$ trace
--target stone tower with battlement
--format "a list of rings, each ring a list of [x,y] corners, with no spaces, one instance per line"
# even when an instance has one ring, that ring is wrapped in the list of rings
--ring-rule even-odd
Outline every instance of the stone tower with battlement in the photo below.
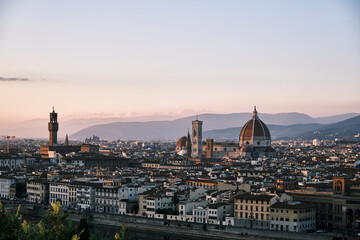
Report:
[[[50,122],[48,123],[49,137],[49,146],[55,146],[57,143],[57,135],[58,129],[57,114],[53,107],[53,111],[50,114]]]

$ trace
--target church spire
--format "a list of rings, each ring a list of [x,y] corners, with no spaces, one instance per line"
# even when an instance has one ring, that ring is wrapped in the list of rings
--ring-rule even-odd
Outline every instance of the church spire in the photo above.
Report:
[[[66,134],[65,142],[65,146],[68,146],[69,144],[68,139],[68,135]]]
[[[192,156],[191,155],[192,149],[190,135],[189,130],[188,128],[188,132],[186,142],[186,155],[188,158]]]

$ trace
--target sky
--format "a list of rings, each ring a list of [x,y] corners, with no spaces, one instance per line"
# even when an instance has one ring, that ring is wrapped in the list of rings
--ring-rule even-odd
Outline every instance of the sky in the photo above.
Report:
[[[203,113],[251,112],[255,104],[262,113],[301,112],[316,117],[360,111],[360,1],[353,0],[283,1],[278,0],[226,1],[199,0],[167,1],[76,0],[49,1],[45,0],[0,0],[0,122],[12,122],[47,117],[53,106],[63,117],[125,117],[158,115],[181,116]]]

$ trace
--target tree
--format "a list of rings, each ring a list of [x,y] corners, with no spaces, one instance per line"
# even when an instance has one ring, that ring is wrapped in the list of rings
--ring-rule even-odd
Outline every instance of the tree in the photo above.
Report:
[[[9,211],[5,211],[2,203],[0,201],[0,240],[7,240],[17,239],[24,240],[83,240],[82,235],[86,237],[86,228],[87,230],[87,239],[95,240],[102,239],[98,233],[92,236],[88,233],[88,229],[86,219],[84,219],[79,228],[83,229],[78,234],[76,228],[72,221],[67,219],[68,215],[62,211],[59,201],[56,203],[52,203],[48,213],[44,218],[45,221],[41,220],[38,224],[34,224],[25,220],[21,220],[20,215],[20,204],[16,213],[12,215]],[[124,240],[126,228],[123,224],[120,233],[116,233],[113,239],[118,240]]]
[[[21,226],[21,221],[19,220],[19,216],[20,206],[19,206],[16,214],[10,214],[10,212],[9,211],[5,211],[2,203],[0,201],[0,239],[8,240],[13,239],[17,239],[18,237]]]
[[[83,217],[80,221],[78,229],[79,237],[80,235],[80,240],[89,240],[90,238],[90,236],[88,224],[86,219],[84,218]]]
[[[176,192],[172,198],[172,202],[175,206],[179,203],[179,199],[177,195],[177,194]]]
[[[72,238],[76,233],[76,229],[72,221],[71,220],[67,220],[68,214],[64,212],[63,212],[59,201],[55,203],[51,203],[51,209],[50,207],[49,212],[45,217],[45,218],[49,223],[52,228],[52,230],[50,234],[51,235],[51,239],[60,240],[67,240]]]

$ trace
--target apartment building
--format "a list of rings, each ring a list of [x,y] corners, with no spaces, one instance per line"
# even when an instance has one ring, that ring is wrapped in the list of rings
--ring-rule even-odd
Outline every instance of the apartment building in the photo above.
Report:
[[[277,202],[271,206],[270,221],[270,229],[275,230],[295,232],[303,232],[315,230],[316,226],[316,209],[313,205],[306,204],[299,202]]]

